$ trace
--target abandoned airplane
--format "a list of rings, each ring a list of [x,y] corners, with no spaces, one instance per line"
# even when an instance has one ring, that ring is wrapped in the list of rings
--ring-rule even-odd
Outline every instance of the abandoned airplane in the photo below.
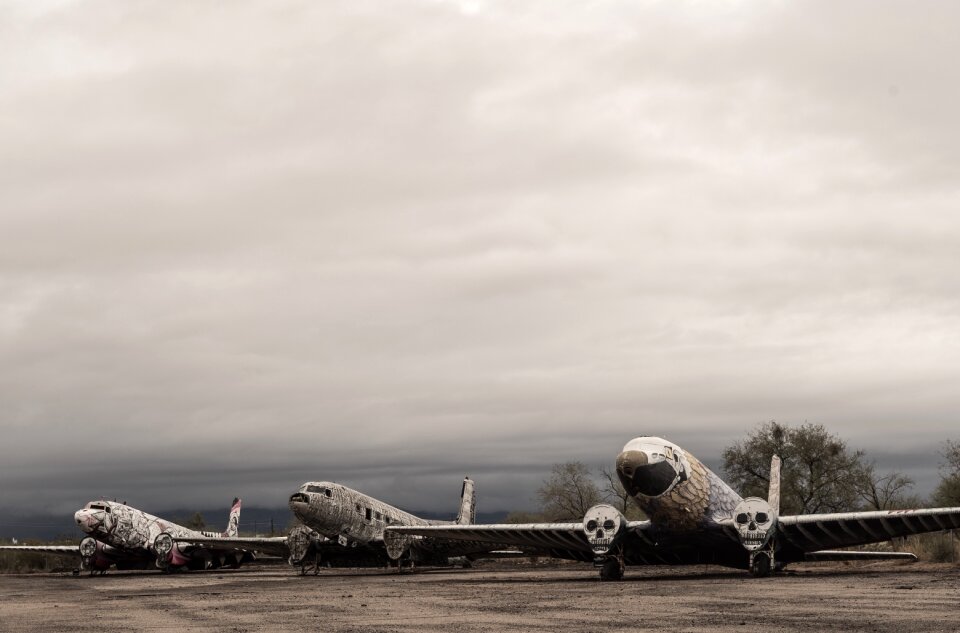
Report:
[[[594,562],[603,580],[620,580],[626,565],[657,564],[715,564],[749,570],[753,576],[763,576],[798,561],[893,558],[917,560],[913,554],[901,552],[836,551],[829,549],[876,543],[907,535],[960,528],[960,508],[948,508],[779,516],[780,482],[780,459],[772,459],[768,500],[752,497],[744,499],[691,454],[659,437],[638,437],[627,443],[616,459],[616,471],[624,487],[650,520],[628,521],[617,509],[604,503],[591,507],[580,523],[555,523],[472,525],[391,525],[385,528],[384,539],[440,538],[513,545],[529,551],[561,558]],[[402,541],[410,546],[416,541]]]
[[[167,571],[182,569],[205,569],[226,566],[236,568],[253,558],[252,553],[236,546],[216,547],[175,543],[175,539],[183,537],[214,537],[216,533],[196,531],[157,517],[122,503],[101,500],[90,502],[74,514],[77,526],[88,534],[77,546],[2,546],[0,551],[28,551],[76,556],[81,560],[81,570],[103,574],[113,565],[119,570],[146,569],[153,563],[157,568]],[[235,498],[230,511],[227,529],[219,536],[228,537],[237,535],[242,500]]]
[[[322,563],[361,565],[387,565],[392,561],[413,564],[447,565],[455,558],[469,559],[480,554],[489,555],[492,549],[487,538],[479,542],[461,539],[411,537],[386,532],[390,526],[470,526],[475,520],[475,483],[468,477],[463,480],[458,516],[455,521],[431,521],[406,512],[356,490],[331,482],[306,482],[289,499],[289,507],[303,525],[295,527],[287,537],[212,537],[198,538],[188,535],[174,537],[174,541],[185,546],[243,547],[269,554],[284,556],[303,574],[310,570],[317,574]],[[518,552],[503,552],[497,554],[507,556]]]

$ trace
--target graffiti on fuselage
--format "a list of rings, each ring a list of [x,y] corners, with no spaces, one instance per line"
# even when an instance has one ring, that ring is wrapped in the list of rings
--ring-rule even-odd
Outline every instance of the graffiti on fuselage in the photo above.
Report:
[[[290,508],[301,522],[329,539],[337,540],[346,545],[383,540],[384,527],[392,525],[428,525],[433,523],[341,485],[327,482],[312,482],[303,485],[291,498]]]
[[[78,522],[83,530],[103,543],[126,550],[147,550],[160,533],[166,532],[176,537],[203,536],[203,533],[197,532],[162,519],[122,503],[104,501],[90,502],[79,514]]]
[[[678,480],[662,495],[654,497],[638,494],[633,497],[640,507],[655,524],[673,532],[689,532],[701,529],[706,525],[729,517],[742,498],[695,457],[674,444],[665,443],[664,449],[665,457],[678,466]]]

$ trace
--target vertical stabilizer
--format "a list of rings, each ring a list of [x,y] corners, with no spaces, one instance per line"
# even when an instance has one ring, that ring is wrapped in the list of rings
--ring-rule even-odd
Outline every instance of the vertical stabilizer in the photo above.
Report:
[[[780,480],[781,460],[778,455],[774,455],[771,461],[770,474],[769,478],[768,503],[775,514],[779,516],[780,508],[780,489],[781,491]]]
[[[229,516],[228,526],[227,527],[223,534],[224,537],[236,537],[238,534],[239,519],[241,510],[241,500],[236,497],[233,501]]]
[[[476,515],[476,509],[475,486],[474,481],[467,477],[464,478],[459,511],[457,518],[456,523],[460,525],[470,525],[475,523]]]

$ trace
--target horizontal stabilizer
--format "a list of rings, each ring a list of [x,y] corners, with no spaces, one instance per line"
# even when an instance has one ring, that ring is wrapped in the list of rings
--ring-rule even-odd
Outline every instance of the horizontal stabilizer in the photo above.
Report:
[[[874,560],[903,560],[913,562],[919,560],[914,553],[904,552],[864,551],[822,550],[820,551],[805,553],[805,561],[851,561]]]

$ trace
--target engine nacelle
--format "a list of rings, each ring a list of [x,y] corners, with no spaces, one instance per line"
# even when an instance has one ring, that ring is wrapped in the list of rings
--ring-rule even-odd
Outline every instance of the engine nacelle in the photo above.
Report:
[[[604,556],[614,548],[626,533],[627,520],[620,511],[608,504],[598,504],[587,510],[583,520],[583,528],[586,538],[592,549],[595,556]]]
[[[317,545],[320,541],[320,537],[318,533],[305,526],[298,526],[293,528],[288,536],[287,541],[288,547],[290,554],[288,561],[292,566],[299,566],[317,551]]]
[[[169,564],[175,544],[173,538],[169,533],[163,532],[154,539],[153,546],[153,550],[156,557],[158,566]]]
[[[104,548],[108,547],[93,537],[87,536],[80,541],[79,546],[79,550],[81,557],[81,565],[83,569],[90,570],[104,571],[109,568],[113,561]]]
[[[161,532],[154,540],[151,548],[156,558],[156,566],[161,569],[166,569],[172,567],[177,567],[188,566],[196,563],[195,557],[189,555],[182,550],[182,545],[176,542],[171,534],[166,532]],[[207,562],[204,559],[204,568]]]
[[[391,560],[398,560],[408,551],[415,540],[421,540],[421,537],[396,533],[389,530],[385,530],[383,535],[384,545],[388,555]]]
[[[778,519],[777,513],[767,501],[756,497],[750,497],[740,502],[734,510],[733,521],[741,543],[747,551],[754,552],[764,548],[770,541],[775,531]]]

